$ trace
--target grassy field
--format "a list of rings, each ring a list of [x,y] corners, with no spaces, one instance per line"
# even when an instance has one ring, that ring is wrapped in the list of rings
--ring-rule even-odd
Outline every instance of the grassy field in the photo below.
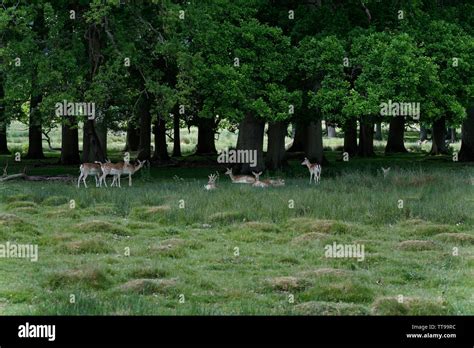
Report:
[[[320,185],[309,185],[307,171],[295,158],[287,172],[274,174],[284,176],[287,186],[261,189],[233,184],[222,173],[224,168],[210,166],[153,168],[136,174],[132,188],[96,188],[91,178],[89,189],[77,189],[74,183],[0,182],[0,243],[38,244],[39,258],[36,263],[25,259],[0,259],[0,315],[33,314],[50,315],[108,314],[127,315],[268,314],[363,315],[474,314],[474,172],[472,166],[452,162],[449,157],[426,157],[421,151],[398,156],[378,156],[371,160],[356,159],[345,162],[339,161],[340,152],[327,151],[329,165],[324,168]],[[365,260],[325,257],[325,246],[335,243],[358,244],[365,246]],[[54,158],[35,168],[32,163],[26,163],[31,173],[78,173],[77,167],[58,167]],[[216,170],[221,172],[217,191],[204,191],[207,175]],[[24,164],[10,163],[9,174],[20,171]],[[385,179],[380,171],[381,165],[393,167]],[[341,145],[335,139],[325,140],[325,146],[336,147]],[[399,209],[399,200],[403,200],[403,208]]]

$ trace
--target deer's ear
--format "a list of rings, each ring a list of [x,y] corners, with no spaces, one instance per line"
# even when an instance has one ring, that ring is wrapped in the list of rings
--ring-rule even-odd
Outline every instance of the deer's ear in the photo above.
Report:
[[[259,175],[263,174],[262,173],[262,171],[257,174]]]

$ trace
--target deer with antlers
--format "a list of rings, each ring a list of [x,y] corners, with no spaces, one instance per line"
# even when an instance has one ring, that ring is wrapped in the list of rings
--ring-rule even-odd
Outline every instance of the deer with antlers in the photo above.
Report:
[[[216,181],[218,177],[218,175],[216,174],[212,174],[208,176],[209,180],[207,185],[206,185],[203,187],[207,190],[213,190],[217,188],[216,185]]]
[[[312,177],[313,178],[315,178],[313,180],[315,184],[318,183],[320,183],[320,177],[322,169],[321,165],[317,163],[312,164],[308,159],[308,158],[305,157],[304,161],[300,164],[302,165],[306,165],[309,171],[310,175],[310,179],[309,183],[311,184]]]
[[[237,183],[252,184],[255,182],[255,178],[249,175],[233,175],[232,170],[232,169],[227,168],[227,170],[225,173],[226,175],[230,175],[229,176],[232,181],[232,183]]]

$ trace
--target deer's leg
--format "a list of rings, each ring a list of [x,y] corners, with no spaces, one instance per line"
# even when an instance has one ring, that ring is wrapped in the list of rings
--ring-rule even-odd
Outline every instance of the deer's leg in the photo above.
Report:
[[[99,180],[101,181],[99,182],[104,182],[105,187],[107,187],[106,180],[105,181],[106,173],[103,173]]]
[[[99,187],[100,184],[98,179],[98,175],[96,173],[94,177],[95,177],[96,184],[96,188]]]
[[[118,177],[118,187],[120,187],[121,188],[120,175],[116,176]]]
[[[86,172],[83,177],[83,182],[85,187],[87,188],[86,180],[88,175]]]
[[[83,176],[83,175],[82,171],[78,179],[77,187],[79,188],[80,186],[80,182]]]
[[[133,175],[129,174],[129,185],[131,188],[132,184],[132,176]]]

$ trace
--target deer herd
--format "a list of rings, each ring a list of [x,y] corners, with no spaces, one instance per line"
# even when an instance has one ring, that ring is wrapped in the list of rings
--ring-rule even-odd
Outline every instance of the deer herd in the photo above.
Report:
[[[102,183],[108,188],[106,178],[109,174],[114,177],[110,186],[114,186],[121,187],[121,183],[120,179],[122,175],[128,175],[129,181],[129,186],[132,186],[132,175],[141,169],[147,161],[137,160],[137,164],[132,164],[128,161],[112,163],[108,160],[104,163],[97,161],[93,163],[83,163],[80,167],[80,175],[77,183],[78,189],[82,181],[86,189],[87,187],[86,180],[88,176],[95,176],[96,187],[102,187]],[[275,179],[270,179],[260,180],[261,172],[252,172],[253,176],[247,175],[234,175],[231,168],[227,168],[226,175],[229,175],[232,183],[249,184],[255,187],[261,188],[283,186],[285,185],[285,181],[279,178]],[[312,178],[315,184],[320,182],[321,169],[321,165],[316,163],[311,163],[306,157],[301,164],[307,166],[310,176],[310,185]],[[219,175],[217,171],[216,174],[212,174],[208,176],[209,180],[207,185],[203,186],[207,190],[213,190],[217,188],[216,183]]]
[[[146,161],[137,160],[137,164],[132,164],[128,161],[113,163],[109,161],[103,162],[95,161],[95,163],[83,163],[80,167],[80,174],[77,185],[79,189],[82,178],[85,187],[87,188],[86,180],[89,175],[94,175],[96,182],[96,187],[101,187],[103,182],[106,188],[107,186],[106,179],[107,175],[113,175],[113,180],[110,186],[116,186],[121,187],[120,177],[123,175],[129,175],[129,186],[132,186],[132,175],[142,168]]]

